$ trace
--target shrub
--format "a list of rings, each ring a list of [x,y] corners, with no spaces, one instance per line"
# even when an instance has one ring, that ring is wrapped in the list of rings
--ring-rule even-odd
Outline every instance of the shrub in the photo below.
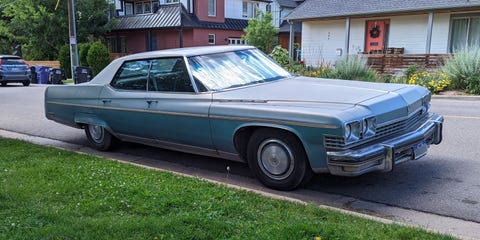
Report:
[[[70,47],[67,43],[60,48],[58,56],[58,60],[60,64],[60,68],[64,69],[65,71],[66,76],[69,77],[72,75],[71,70],[70,48]]]
[[[98,41],[92,44],[91,45],[89,51],[88,49],[87,60],[88,64],[92,69],[92,73],[94,76],[97,74],[110,63],[109,52],[106,46],[105,46],[100,42]]]
[[[268,55],[271,57],[279,64],[283,67],[286,67],[291,64],[292,61],[289,56],[288,50],[283,48],[279,45],[275,46],[271,53]]]
[[[82,44],[78,44],[79,58],[79,65],[82,66],[89,66],[87,59],[89,49],[90,49],[91,44],[87,43],[80,43]]]
[[[376,71],[370,68],[367,64],[367,59],[357,55],[352,55],[343,58],[337,61],[336,60],[334,73],[336,78],[350,80],[374,81],[376,81],[377,77]]]
[[[457,89],[464,89],[467,93],[480,94],[480,48],[471,48],[465,49],[455,54],[451,57],[447,58],[445,63],[442,69],[443,72],[449,76],[452,82],[452,88]]]
[[[451,81],[447,74],[443,72],[436,71],[430,73],[426,71],[418,71],[414,73],[413,73],[408,80],[408,84],[416,84],[424,87],[431,91],[433,93],[437,93],[442,91],[449,87],[451,83]]]

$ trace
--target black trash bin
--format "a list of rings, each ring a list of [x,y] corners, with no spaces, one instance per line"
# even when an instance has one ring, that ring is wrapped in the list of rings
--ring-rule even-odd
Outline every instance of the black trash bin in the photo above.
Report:
[[[50,83],[53,84],[63,84],[63,81],[61,80],[66,80],[65,71],[63,69],[53,68],[50,72]]]
[[[87,82],[91,80],[92,76],[92,69],[89,67],[76,67],[75,69],[74,78],[74,82],[75,84]]]
[[[35,66],[31,66],[30,68],[31,76],[30,74],[31,78],[31,83],[33,84],[37,84],[38,82],[38,77],[37,73],[36,68]]]

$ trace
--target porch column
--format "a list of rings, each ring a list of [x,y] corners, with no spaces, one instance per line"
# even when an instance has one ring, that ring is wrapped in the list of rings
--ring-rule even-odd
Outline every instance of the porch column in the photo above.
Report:
[[[433,12],[429,12],[428,20],[427,31],[427,36],[425,52],[426,54],[430,54],[431,52],[432,33],[433,28],[433,24],[434,12],[432,11]]]
[[[295,35],[294,26],[294,22],[290,21],[288,21],[289,25],[290,25],[289,40],[289,50],[288,48],[289,56],[292,60],[294,56],[294,39]]]
[[[350,28],[351,21],[350,17],[348,17],[346,18],[345,33],[345,55],[348,56],[349,54],[349,50],[350,36],[351,26]]]

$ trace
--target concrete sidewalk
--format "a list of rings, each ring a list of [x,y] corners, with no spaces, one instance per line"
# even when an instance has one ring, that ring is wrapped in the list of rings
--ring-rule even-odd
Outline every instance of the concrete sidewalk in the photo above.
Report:
[[[362,217],[386,223],[394,223],[409,226],[420,227],[430,231],[450,235],[462,239],[480,239],[480,223],[474,222],[407,209],[390,206],[384,204],[365,201],[349,197],[302,189],[289,192],[281,192],[266,188],[259,183],[255,179],[215,172],[194,168],[189,168],[175,163],[159,161],[143,157],[139,157],[116,152],[100,152],[84,146],[67,143],[61,141],[28,135],[2,130],[0,130],[0,137],[17,139],[41,145],[56,147],[62,149],[100,156],[121,162],[135,165],[146,168],[171,172],[189,177],[201,178],[215,183],[228,185],[230,187],[252,191],[273,198],[303,203],[313,203],[322,208],[328,208],[348,214]]]

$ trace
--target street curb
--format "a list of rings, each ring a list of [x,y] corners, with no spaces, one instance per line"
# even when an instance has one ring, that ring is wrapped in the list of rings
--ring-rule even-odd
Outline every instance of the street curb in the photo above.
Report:
[[[480,96],[472,95],[432,95],[432,99],[443,100],[451,100],[468,101],[480,101]]]
[[[397,224],[410,227],[418,227],[434,233],[446,234],[461,239],[469,240],[480,239],[480,233],[475,230],[480,228],[480,223],[453,218],[407,209],[400,208],[379,203],[370,202],[344,196],[303,189],[287,192],[283,192],[269,189],[259,184],[257,180],[236,175],[232,175],[194,168],[187,168],[184,166],[176,163],[166,162],[139,156],[135,156],[117,152],[100,152],[85,146],[68,143],[62,141],[18,133],[0,129],[0,137],[21,140],[40,145],[54,147],[59,149],[72,151],[84,154],[90,154],[120,162],[158,171],[168,172],[186,177],[195,178],[237,189],[253,192],[270,198],[292,202],[300,204],[314,204],[323,209],[327,209],[388,224]]]

